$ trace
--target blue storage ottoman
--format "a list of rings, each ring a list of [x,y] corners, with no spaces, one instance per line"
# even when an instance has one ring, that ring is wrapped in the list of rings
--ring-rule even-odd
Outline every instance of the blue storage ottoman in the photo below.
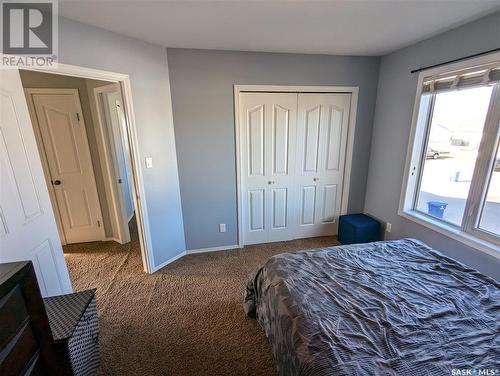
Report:
[[[343,244],[364,243],[377,241],[381,240],[381,227],[380,222],[364,214],[350,214],[348,215],[340,215],[339,221],[338,240]]]

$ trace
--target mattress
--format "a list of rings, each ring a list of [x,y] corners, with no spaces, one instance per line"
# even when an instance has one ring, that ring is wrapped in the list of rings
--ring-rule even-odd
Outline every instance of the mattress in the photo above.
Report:
[[[296,253],[285,253],[272,257],[254,273],[248,282],[244,304],[246,314],[260,323],[272,347],[275,362],[279,375],[350,375],[451,375],[463,370],[473,372],[484,370],[500,372],[500,285],[492,279],[448,257],[416,240],[405,239],[396,241],[361,244],[309,250]]]

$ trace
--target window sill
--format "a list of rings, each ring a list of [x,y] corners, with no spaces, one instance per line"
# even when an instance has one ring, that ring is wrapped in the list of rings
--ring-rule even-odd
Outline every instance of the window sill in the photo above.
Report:
[[[400,210],[398,213],[400,216],[440,233],[477,250],[488,254],[500,260],[500,247],[492,243],[476,237],[457,228],[425,215],[413,210],[403,211]]]

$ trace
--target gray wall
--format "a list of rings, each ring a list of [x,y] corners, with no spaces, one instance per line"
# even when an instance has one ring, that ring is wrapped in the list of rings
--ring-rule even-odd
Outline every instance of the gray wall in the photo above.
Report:
[[[233,84],[327,85],[359,86],[359,98],[349,205],[349,212],[363,211],[368,162],[379,62],[379,57],[353,57],[202,50],[180,49],[168,49],[168,56],[182,203],[187,250],[237,244],[237,215]],[[227,223],[227,233],[218,233],[218,223]]]
[[[480,52],[500,47],[500,12],[383,57],[380,66],[377,100],[373,131],[368,180],[365,203],[365,211],[384,221],[392,222],[392,232],[389,238],[414,237],[422,240],[452,257],[500,280],[500,263],[498,259],[468,247],[463,244],[401,217],[397,214],[412,115],[416,91],[417,74],[411,74],[410,70],[423,66],[434,64]]]
[[[166,52],[163,48],[64,18],[59,18],[59,61],[63,63],[128,74],[130,77],[138,135],[139,151],[141,158],[140,162],[143,167],[145,156],[153,156],[153,169],[142,168],[143,173],[153,255],[155,264],[159,265],[184,251],[185,247],[177,168],[174,133],[172,117],[167,58]]]

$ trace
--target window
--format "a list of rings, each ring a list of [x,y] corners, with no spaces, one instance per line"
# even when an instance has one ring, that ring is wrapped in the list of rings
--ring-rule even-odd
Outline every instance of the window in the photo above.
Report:
[[[482,205],[479,220],[479,228],[497,236],[500,236],[500,165],[500,143],[497,142],[495,157],[492,170],[488,180],[488,187],[486,191],[486,197]]]
[[[496,53],[469,61],[432,69],[420,73],[415,110],[399,213],[403,216],[483,250],[500,252],[500,61],[500,54]]]

